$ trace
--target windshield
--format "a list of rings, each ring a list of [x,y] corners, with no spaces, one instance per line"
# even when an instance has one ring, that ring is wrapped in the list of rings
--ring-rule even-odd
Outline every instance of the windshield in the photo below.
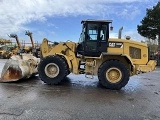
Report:
[[[81,42],[85,41],[85,35],[86,29],[85,25],[83,25],[82,32],[80,35],[79,43],[83,43]]]
[[[86,40],[85,39],[88,41],[98,41],[96,40],[104,41],[108,40],[109,37],[108,32],[108,25],[106,24],[88,23],[89,24],[84,24],[82,27],[82,33],[80,35],[79,42],[77,43],[82,43]],[[87,25],[87,30],[86,28]]]
[[[104,25],[96,24],[88,24],[87,39],[88,40],[104,40],[102,41],[107,40],[107,36],[108,38],[107,33],[107,29],[108,31],[107,25],[103,24]]]

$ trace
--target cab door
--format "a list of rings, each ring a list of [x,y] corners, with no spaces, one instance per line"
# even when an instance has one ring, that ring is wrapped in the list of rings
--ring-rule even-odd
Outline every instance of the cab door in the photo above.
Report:
[[[107,23],[106,25],[104,24],[98,23],[94,24],[96,23],[91,24],[93,23],[89,23],[87,27],[86,42],[85,49],[85,53],[89,56],[101,56],[99,55],[103,52],[107,52],[108,42],[109,34],[108,27]]]
[[[99,35],[100,33],[99,43],[98,50],[101,52],[99,53],[106,52],[107,52],[108,45],[109,33],[108,25],[106,24],[102,24],[99,31],[100,31]]]
[[[99,25],[97,24],[93,24],[91,23],[87,25],[86,39],[85,42],[85,51],[86,55],[91,56],[99,56],[98,46],[99,42],[98,43],[99,33]]]

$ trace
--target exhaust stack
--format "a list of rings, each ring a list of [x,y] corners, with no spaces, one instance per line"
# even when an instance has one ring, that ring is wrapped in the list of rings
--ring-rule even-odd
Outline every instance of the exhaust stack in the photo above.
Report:
[[[122,32],[123,28],[123,25],[119,30],[118,39],[121,39]]]

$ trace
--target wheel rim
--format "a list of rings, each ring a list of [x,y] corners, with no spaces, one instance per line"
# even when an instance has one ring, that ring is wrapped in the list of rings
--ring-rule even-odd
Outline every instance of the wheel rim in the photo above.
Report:
[[[117,68],[114,67],[109,69],[106,71],[106,76],[107,80],[111,83],[116,83],[120,81],[121,81],[122,76],[122,72]]]
[[[59,72],[59,68],[57,64],[53,63],[50,63],[46,65],[45,69],[45,73],[48,77],[53,78],[57,76],[58,76]]]

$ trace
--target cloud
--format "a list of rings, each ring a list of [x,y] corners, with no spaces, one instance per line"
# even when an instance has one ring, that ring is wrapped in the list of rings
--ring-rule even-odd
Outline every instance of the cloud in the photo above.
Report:
[[[130,36],[132,40],[139,41],[144,41],[147,39],[138,34],[136,30],[133,30],[125,31],[123,29],[122,33],[122,39],[126,39],[126,36]],[[110,38],[118,38],[118,32],[110,32]]]
[[[112,32],[111,31],[109,37],[112,38],[118,38],[118,33]]]
[[[147,39],[138,34],[139,33],[135,30],[131,30],[127,31],[124,31],[124,33],[122,35],[123,38],[126,38],[126,36],[130,36],[132,40],[141,41],[145,41],[143,40]]]
[[[98,17],[113,15],[130,18],[128,17],[132,15],[131,19],[135,18],[140,12],[138,6],[134,7],[133,5],[129,5],[127,4],[136,3],[147,3],[151,0],[100,0],[102,1],[96,0],[78,0],[80,1],[72,0],[8,0],[0,0],[0,16],[1,14],[0,21],[0,37],[4,37],[9,33],[13,32],[17,32],[28,29],[27,24],[32,22],[33,21],[38,21],[43,22],[47,21],[47,17],[68,16],[88,15],[89,16],[100,16]]]
[[[141,12],[137,6],[129,5],[125,5],[125,8],[119,12],[118,11],[117,16],[124,18],[128,20],[132,20],[137,16],[141,14]],[[120,8],[119,7],[119,9],[120,9]]]

